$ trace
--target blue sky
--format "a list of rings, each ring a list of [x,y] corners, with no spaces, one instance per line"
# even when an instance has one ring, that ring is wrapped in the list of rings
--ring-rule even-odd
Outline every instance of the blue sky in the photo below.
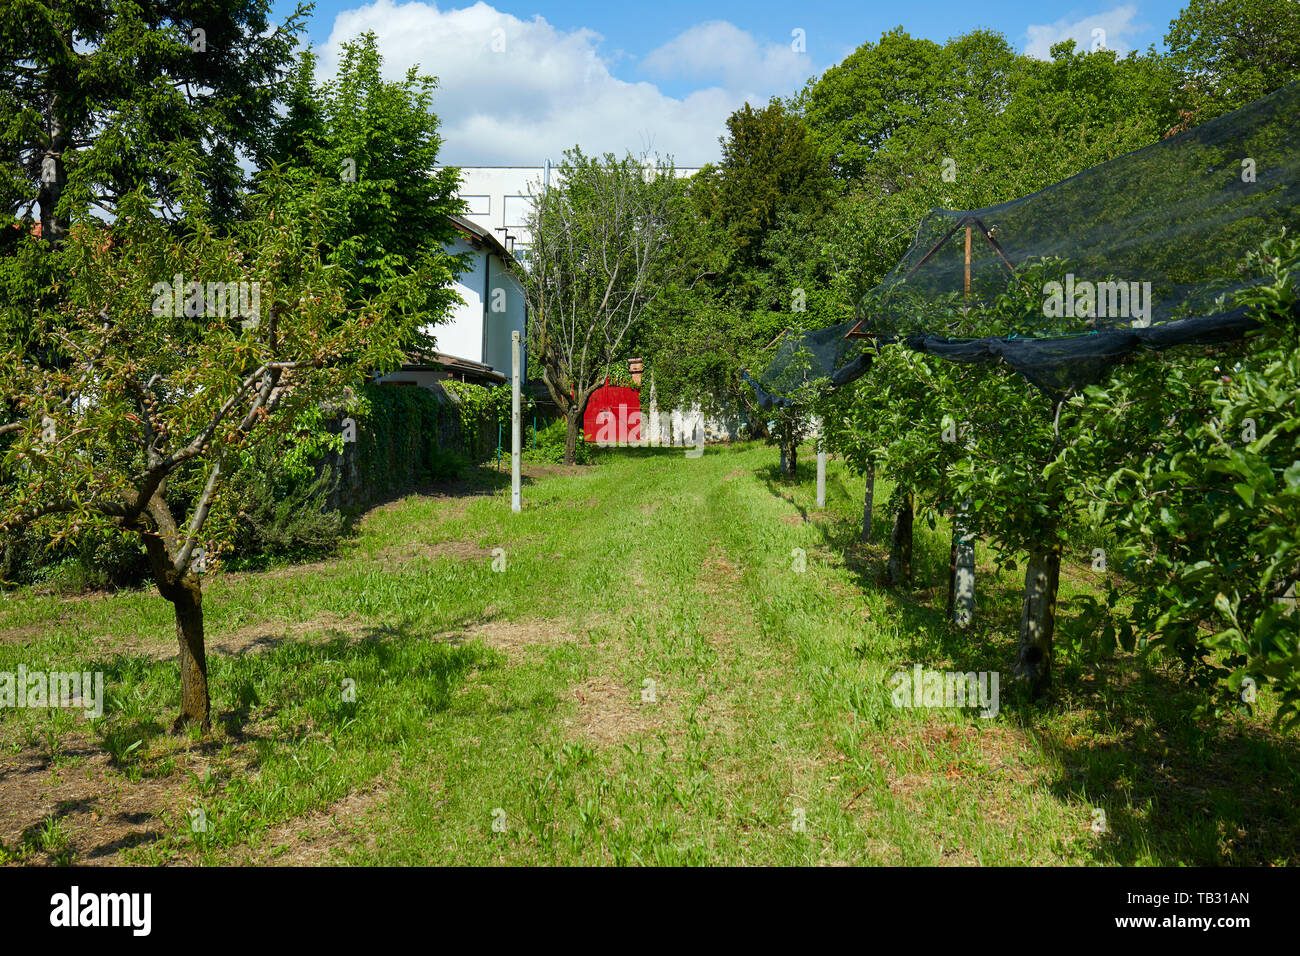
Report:
[[[557,1],[479,3],[319,0],[308,37],[321,54],[321,73],[333,71],[339,42],[367,28],[377,31],[388,74],[398,76],[413,62],[440,78],[434,109],[443,118],[444,159],[462,165],[536,164],[579,142],[586,150],[668,153],[685,166],[715,159],[726,116],[741,104],[789,94],[860,45],[901,24],[909,33],[941,42],[978,26],[999,31],[1019,50],[1043,57],[1052,43],[1071,35],[1086,45],[1095,29],[1104,29],[1108,46],[1120,52],[1162,45],[1163,36],[1185,0],[1102,0],[1098,2],[913,0],[909,3],[818,2],[814,3],[663,0],[653,3]],[[804,49],[792,49],[794,30],[803,30]],[[278,0],[275,9],[280,19],[293,4]]]

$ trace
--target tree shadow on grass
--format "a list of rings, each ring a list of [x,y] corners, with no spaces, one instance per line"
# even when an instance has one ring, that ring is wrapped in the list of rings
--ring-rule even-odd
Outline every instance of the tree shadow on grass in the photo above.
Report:
[[[487,682],[508,663],[502,654],[471,637],[474,630],[498,617],[492,614],[465,620],[451,628],[431,628],[411,618],[373,625],[358,635],[323,642],[283,641],[255,655],[217,656],[209,661],[214,731],[201,740],[168,734],[171,715],[180,702],[173,663],[120,657],[86,662],[86,669],[103,671],[114,703],[106,703],[105,715],[59,753],[65,757],[110,759],[94,764],[112,772],[59,805],[25,828],[18,851],[43,853],[51,863],[106,859],[127,848],[166,838],[172,825],[156,822],[181,799],[195,766],[214,768],[213,787],[223,780],[256,775],[277,752],[280,759],[319,751],[322,740],[332,740],[341,752],[359,747],[402,752],[405,740],[427,740],[431,721],[494,718],[521,712],[552,712],[558,704],[555,695],[544,690],[531,694],[463,693],[473,673]],[[13,765],[0,768],[6,793],[36,798],[47,789],[52,764],[30,745]],[[70,817],[72,840],[66,852],[51,843],[62,817]],[[120,811],[109,807],[109,794],[121,794],[134,802]],[[343,679],[355,680],[354,695],[344,693]],[[92,810],[102,815],[102,822],[89,825]]]
[[[1038,720],[1033,737],[1057,769],[1048,787],[1059,800],[1080,802],[1105,811],[1105,826],[1094,852],[1115,865],[1153,862],[1163,865],[1294,865],[1300,862],[1300,818],[1294,796],[1300,789],[1300,742],[1257,723],[1230,717],[1217,725],[1198,722],[1194,715],[1199,698],[1173,673],[1148,667],[1125,667],[1123,661],[1110,659],[1094,670],[1090,687],[1079,681],[1061,687],[1057,704],[1073,718],[1068,724]]]
[[[1300,792],[1300,741],[1252,721],[1231,717],[1216,726],[1199,722],[1195,715],[1202,698],[1175,670],[1133,657],[1100,653],[1080,639],[1082,607],[1071,606],[1064,576],[1057,621],[1057,659],[1054,694],[1047,704],[1029,702],[1002,680],[1002,720],[1024,732],[1053,768],[1044,786],[1060,802],[1104,810],[1103,832],[1096,835],[1091,852],[1107,864],[1124,865],[1151,862],[1162,865],[1267,865],[1300,863],[1300,816],[1294,796]],[[997,670],[1008,676],[1014,663],[1021,598],[1020,583],[1002,574],[981,573],[977,582],[977,618],[965,631],[946,620],[947,526],[942,522],[934,532],[917,521],[913,587],[887,589],[884,600],[909,662],[964,671]],[[791,502],[818,530],[830,555],[838,555],[861,594],[881,592],[891,514],[877,507],[871,544],[863,544],[857,522],[811,517],[772,467],[766,481],[772,493]],[[1076,582],[1069,591],[1087,589]]]
[[[489,496],[509,487],[512,482],[508,458],[505,469],[499,471],[493,463],[484,463],[472,467],[455,477],[434,481],[427,480],[410,482],[391,489],[369,501],[363,508],[356,509],[352,517],[355,522],[366,512],[414,495],[437,498],[453,498]],[[522,481],[529,484],[532,479],[523,475]]]

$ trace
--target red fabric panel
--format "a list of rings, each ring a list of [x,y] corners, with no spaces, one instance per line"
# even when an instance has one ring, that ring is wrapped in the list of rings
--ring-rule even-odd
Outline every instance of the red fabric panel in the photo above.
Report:
[[[597,389],[589,399],[584,415],[584,435],[587,441],[592,442],[602,439],[608,442],[640,442],[641,408],[638,389],[618,386],[606,385]]]

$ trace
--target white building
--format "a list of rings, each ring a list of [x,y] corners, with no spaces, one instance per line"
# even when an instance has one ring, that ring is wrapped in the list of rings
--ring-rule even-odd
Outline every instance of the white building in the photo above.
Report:
[[[454,287],[464,303],[455,307],[447,321],[427,329],[435,338],[437,351],[433,356],[412,355],[402,369],[382,378],[385,383],[427,385],[449,376],[487,383],[507,381],[511,373],[511,352],[512,332],[519,331],[524,342],[521,351],[521,369],[527,369],[526,332],[527,310],[522,287],[511,271],[515,259],[492,231],[466,217],[451,216],[457,235],[448,248],[451,253],[468,255],[471,266],[458,277]]]
[[[560,168],[549,161],[540,166],[461,166],[462,180],[459,196],[468,206],[466,218],[492,232],[513,254],[523,255],[531,240],[526,224],[531,211],[532,197],[560,179]],[[700,167],[675,167],[675,174],[680,177],[690,176],[699,171]]]
[[[455,287],[465,304],[455,308],[449,320],[431,329],[438,351],[432,356],[411,356],[410,362],[381,381],[397,384],[427,385],[449,376],[487,382],[508,381],[511,371],[511,332],[519,330],[526,343],[527,310],[521,286],[509,270],[518,256],[522,257],[531,242],[527,226],[533,197],[558,180],[560,170],[548,161],[540,166],[463,166],[459,196],[466,204],[466,213],[451,217],[458,233],[449,251],[470,254],[471,268],[460,275]],[[701,167],[677,167],[677,176],[690,176]],[[525,371],[527,364],[526,354],[521,356]]]
[[[462,181],[459,196],[466,204],[465,218],[495,235],[511,253],[523,255],[531,241],[526,224],[531,211],[532,196],[542,191],[550,183],[551,171],[549,164],[544,166],[512,167],[490,166],[461,167]]]

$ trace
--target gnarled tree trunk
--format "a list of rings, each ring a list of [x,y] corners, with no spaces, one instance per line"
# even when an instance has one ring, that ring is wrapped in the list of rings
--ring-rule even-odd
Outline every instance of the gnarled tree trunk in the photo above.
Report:
[[[1016,681],[1024,684],[1034,698],[1043,697],[1051,688],[1052,643],[1055,624],[1055,611],[1059,581],[1060,557],[1060,545],[1054,545],[1047,549],[1031,553],[1026,571],[1019,635],[1019,645],[1014,675]]]
[[[910,492],[903,496],[895,516],[891,536],[891,551],[887,566],[887,579],[892,586],[904,586],[910,583],[912,578],[913,535],[913,499]]]
[[[161,533],[141,531],[141,536],[160,595],[173,605],[176,622],[181,683],[181,709],[171,729],[176,733],[190,723],[198,723],[205,734],[210,728],[210,704],[204,635],[201,586],[198,574],[189,568],[180,573],[175,569],[169,549],[164,541],[164,537],[175,545],[177,538],[175,526],[161,498],[154,498],[149,510],[159,525]]]
[[[795,478],[797,467],[798,442],[791,442],[782,446],[781,453],[781,465],[784,476],[788,478]]]
[[[576,465],[576,450],[578,438],[583,426],[583,417],[581,409],[570,410],[566,416],[566,439],[564,459],[564,465]]]
[[[170,597],[175,611],[181,675],[181,710],[173,726],[174,733],[190,723],[198,723],[206,734],[210,726],[210,703],[205,651],[201,588],[197,576],[190,572],[183,577],[173,591],[174,596]]]
[[[861,540],[865,542],[871,542],[875,478],[875,464],[869,464],[865,474],[865,483]]]

